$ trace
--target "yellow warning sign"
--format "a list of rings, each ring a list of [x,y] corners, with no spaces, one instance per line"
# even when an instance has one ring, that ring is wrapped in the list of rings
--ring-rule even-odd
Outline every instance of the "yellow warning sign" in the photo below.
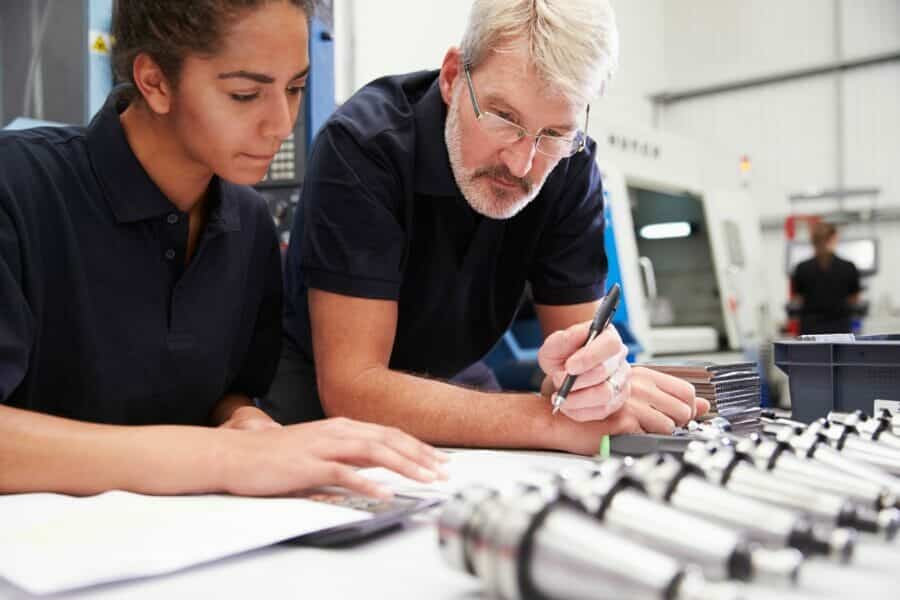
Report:
[[[91,45],[91,50],[96,52],[106,54],[109,50],[106,43],[102,36],[98,36]]]
[[[104,55],[108,55],[111,49],[112,43],[110,34],[105,32],[95,31],[89,31],[89,48],[91,53]]]

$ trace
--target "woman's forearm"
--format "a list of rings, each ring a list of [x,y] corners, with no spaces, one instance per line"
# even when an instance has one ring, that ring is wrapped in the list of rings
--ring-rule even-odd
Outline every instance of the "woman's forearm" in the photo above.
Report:
[[[150,494],[200,493],[221,490],[224,486],[220,458],[225,448],[226,436],[236,433],[224,430],[179,426],[152,426],[130,427],[90,424],[41,414],[0,405],[0,493],[51,491],[76,495],[89,495],[112,489],[121,489]]]

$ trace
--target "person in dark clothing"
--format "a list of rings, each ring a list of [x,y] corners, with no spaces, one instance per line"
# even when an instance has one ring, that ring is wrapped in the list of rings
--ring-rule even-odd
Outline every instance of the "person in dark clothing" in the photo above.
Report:
[[[281,258],[273,223],[262,198],[249,185],[263,178],[280,143],[293,132],[309,67],[308,44],[309,1],[194,0],[190,2],[117,1],[113,18],[117,78],[125,81],[87,127],[40,128],[0,135],[0,492],[59,492],[80,495],[118,489],[155,494],[221,491],[249,495],[275,495],[323,485],[340,485],[369,495],[386,496],[388,492],[353,470],[358,465],[382,465],[423,482],[437,478],[442,454],[398,430],[340,419],[283,428],[254,405],[270,386],[280,352],[282,295]]]
[[[848,333],[851,329],[851,307],[858,302],[861,289],[859,272],[854,264],[841,258],[835,254],[838,236],[835,226],[829,223],[819,222],[812,228],[811,239],[816,252],[814,257],[797,265],[792,276],[793,301],[801,305],[800,334]]]
[[[608,265],[604,249],[603,191],[595,143],[586,136],[590,100],[600,93],[616,64],[617,32],[608,0],[570,0],[560,3],[525,0],[475,0],[461,46],[448,49],[439,70],[384,77],[365,86],[339,108],[318,133],[307,166],[299,216],[294,221],[285,269],[285,346],[275,383],[261,405],[279,421],[294,422],[325,415],[357,418],[399,427],[428,442],[458,446],[527,447],[594,453],[603,434],[646,431],[667,432],[709,409],[686,382],[626,363],[627,349],[612,326],[584,347],[591,318],[603,294]],[[546,377],[540,393],[492,393],[455,385],[499,340],[512,321],[527,285],[531,287],[545,340],[537,355]],[[551,399],[568,372],[580,376],[560,415],[551,415]]]

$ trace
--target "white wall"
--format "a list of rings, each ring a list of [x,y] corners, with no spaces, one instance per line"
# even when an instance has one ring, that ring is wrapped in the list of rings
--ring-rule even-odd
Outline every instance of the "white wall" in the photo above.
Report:
[[[447,49],[459,43],[464,28],[470,2],[461,0],[446,1],[426,0],[336,0],[335,7],[338,20],[349,10],[353,10],[351,31],[353,46],[352,55],[342,54],[336,57],[337,81],[341,81],[344,69],[348,68],[347,60],[353,59],[352,81],[338,92],[340,102],[365,83],[384,75],[438,68]],[[338,37],[336,43],[339,52],[345,48],[349,40]]]
[[[472,0],[335,0],[336,56],[336,92],[338,101],[342,102],[365,83],[383,75],[438,68],[447,49],[460,42]],[[620,68],[607,96],[593,107],[595,111],[606,111],[630,120],[649,123],[652,116],[652,104],[647,97],[659,87],[663,76],[663,6],[666,0],[612,0],[622,40]]]
[[[612,0],[621,34],[621,64],[607,97],[593,105],[599,120],[629,122],[647,127],[656,123],[666,131],[726,149],[729,156],[749,155],[753,166],[748,187],[763,218],[788,212],[787,194],[812,187],[832,187],[838,183],[841,170],[846,186],[876,186],[882,188],[881,205],[900,204],[900,81],[900,62],[852,71],[841,76],[842,102],[838,100],[836,76],[825,76],[727,93],[673,104],[655,114],[650,94],[727,82],[826,63],[840,56],[852,58],[900,49],[900,0],[651,0]],[[459,42],[471,0],[335,0],[338,101],[342,101],[363,84],[381,75],[438,67],[447,47]],[[765,261],[770,266],[769,299],[773,315],[780,318],[787,291],[782,232],[775,231],[764,234]],[[878,305],[887,297],[900,308],[900,272],[886,267],[870,283],[870,298]],[[900,254],[900,223],[864,228],[864,233],[881,237],[884,262]],[[844,154],[839,160],[837,124],[843,119]],[[836,43],[835,30],[842,30],[841,44]],[[732,181],[739,180],[735,163]],[[717,164],[709,169],[728,170]],[[345,17],[352,11],[352,24]]]
[[[840,76],[828,75],[708,96],[669,105],[662,113],[661,124],[668,131],[724,144],[750,156],[753,167],[749,187],[763,217],[785,216],[789,211],[788,194],[812,188],[843,186],[873,186],[881,188],[878,206],[900,206],[900,104],[900,63],[895,62],[848,72]],[[841,0],[836,17],[833,0],[768,0],[750,3],[739,0],[695,0],[665,3],[665,88],[670,92],[826,63],[840,58],[856,58],[900,49],[900,3],[895,0]],[[900,224],[883,223],[850,228],[845,235],[877,235],[882,243],[882,271],[867,282],[876,313],[892,302],[900,308],[900,272],[890,268],[890,257],[900,255]],[[787,294],[787,279],[783,272],[785,238],[780,230],[764,233],[766,262],[770,265],[769,298],[774,315],[784,318],[781,309]],[[800,213],[835,210],[834,201],[795,206]],[[900,330],[900,321],[883,325]],[[842,30],[840,44],[836,40],[836,29]],[[838,146],[843,136],[843,158]],[[861,199],[860,204],[871,204],[871,199]]]

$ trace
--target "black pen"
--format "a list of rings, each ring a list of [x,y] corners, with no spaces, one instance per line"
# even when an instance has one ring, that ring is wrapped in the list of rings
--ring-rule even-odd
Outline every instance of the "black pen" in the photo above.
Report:
[[[599,335],[600,335],[609,323],[616,309],[620,295],[620,286],[616,282],[609,290],[606,295],[601,301],[597,309],[589,330],[589,333],[584,344],[585,347]],[[577,375],[567,374],[561,386],[552,399],[552,414],[556,414],[565,400],[575,382]]]

